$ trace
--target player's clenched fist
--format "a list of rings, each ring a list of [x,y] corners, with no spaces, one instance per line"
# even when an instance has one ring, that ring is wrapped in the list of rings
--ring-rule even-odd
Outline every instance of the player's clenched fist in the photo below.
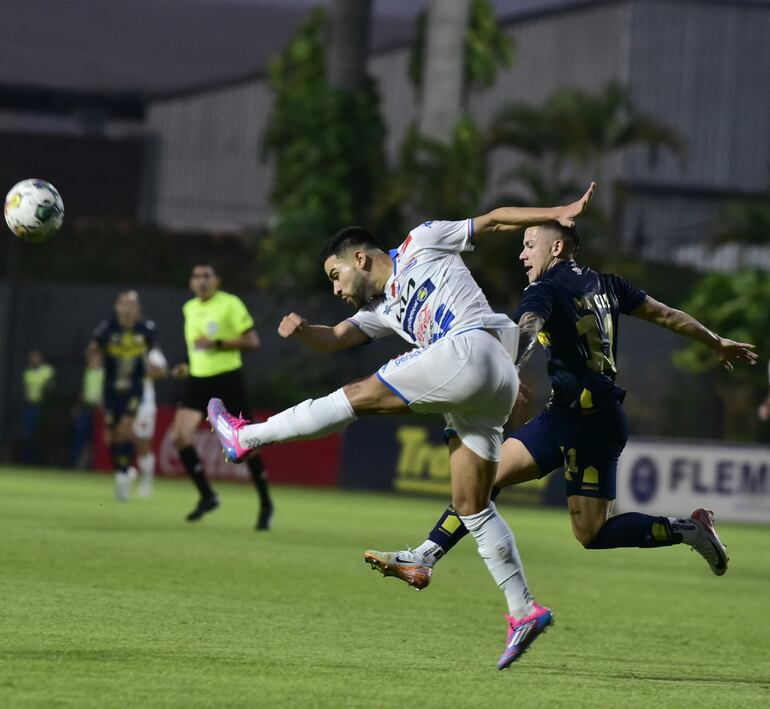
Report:
[[[307,324],[307,320],[296,313],[291,313],[284,317],[279,325],[278,330],[279,335],[285,338],[290,337],[298,333],[303,331]]]

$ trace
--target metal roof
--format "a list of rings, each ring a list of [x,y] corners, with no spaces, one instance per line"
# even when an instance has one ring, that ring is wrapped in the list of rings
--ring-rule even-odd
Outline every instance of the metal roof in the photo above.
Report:
[[[330,4],[327,0],[145,0],[25,0],[19,3],[3,2],[0,13],[0,102],[7,106],[31,104],[55,109],[63,94],[98,103],[99,97],[110,96],[133,104],[157,97],[252,77],[263,73],[270,58],[278,52],[314,6]],[[374,51],[407,42],[414,32],[414,17],[425,5],[424,0],[375,0],[372,40]],[[499,16],[506,20],[600,4],[600,0],[493,0]],[[770,0],[717,0],[767,5]]]

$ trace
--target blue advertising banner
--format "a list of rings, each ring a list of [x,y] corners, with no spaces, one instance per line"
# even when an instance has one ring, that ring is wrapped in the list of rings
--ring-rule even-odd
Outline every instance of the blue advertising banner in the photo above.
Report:
[[[411,494],[427,494],[450,498],[451,490],[448,449],[443,440],[443,425],[440,419],[424,417],[364,418],[350,426],[344,433],[341,471],[339,481],[342,487],[400,492]],[[560,505],[564,503],[563,475],[557,472],[549,477],[506,489],[500,496],[500,501],[535,505],[550,504]]]

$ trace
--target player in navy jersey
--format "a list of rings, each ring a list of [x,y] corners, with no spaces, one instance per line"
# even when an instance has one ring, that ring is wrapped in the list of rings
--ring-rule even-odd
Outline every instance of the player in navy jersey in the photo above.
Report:
[[[686,520],[632,513],[611,517],[615,493],[617,463],[629,435],[622,403],[626,392],[615,385],[619,314],[633,315],[705,344],[729,371],[734,363],[757,364],[753,345],[725,339],[708,330],[691,316],[657,301],[618,275],[597,273],[573,261],[579,242],[578,230],[551,223],[526,229],[520,258],[530,283],[513,318],[519,325],[521,338],[517,365],[524,364],[538,340],[546,349],[552,392],[544,411],[513,433],[503,444],[493,496],[503,487],[540,478],[559,468],[564,469],[568,506],[574,535],[585,548],[654,547],[685,543],[703,555],[714,573],[721,576],[727,570],[728,556],[713,527],[713,512],[698,509]],[[365,560],[386,576],[396,576],[419,590],[429,584],[433,566],[467,533],[453,506],[448,506],[424,543],[414,550],[393,552],[366,551]]]
[[[153,360],[153,353],[157,353],[155,324],[151,321],[141,318],[139,297],[135,290],[118,294],[115,304],[115,317],[102,322],[94,331],[89,349],[102,351],[104,364],[104,384],[103,407],[107,438],[115,470],[116,498],[122,502],[128,499],[132,479],[136,477],[136,472],[131,466],[134,452],[133,445],[133,422],[142,399],[145,377],[155,372],[154,365],[147,362]]]

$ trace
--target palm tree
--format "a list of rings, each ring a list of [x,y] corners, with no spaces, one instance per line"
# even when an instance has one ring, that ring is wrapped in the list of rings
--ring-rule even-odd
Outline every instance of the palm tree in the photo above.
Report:
[[[427,17],[426,36],[419,130],[421,135],[432,140],[446,143],[450,141],[454,129],[462,115],[464,107],[464,49],[470,16],[471,0],[454,0],[450,2],[439,0],[430,0]]]
[[[361,88],[366,78],[366,66],[369,48],[371,9],[371,0],[333,0],[329,9],[328,30],[329,38],[326,61],[326,70],[327,82],[331,88],[349,91]]]
[[[541,164],[546,177],[558,183],[568,161],[584,168],[597,180],[601,180],[604,172],[604,163],[611,154],[634,145],[644,145],[648,148],[650,162],[656,162],[661,148],[682,155],[682,144],[675,131],[652,117],[637,110],[632,103],[628,89],[616,82],[610,82],[597,94],[574,88],[564,88],[555,92],[539,107],[521,103],[512,103],[500,110],[490,125],[489,134],[490,147],[512,147]]]
[[[741,201],[733,201],[726,204],[720,214],[715,232],[711,240],[712,244],[719,245],[731,242],[736,242],[747,245],[770,245],[770,193],[763,198]]]

